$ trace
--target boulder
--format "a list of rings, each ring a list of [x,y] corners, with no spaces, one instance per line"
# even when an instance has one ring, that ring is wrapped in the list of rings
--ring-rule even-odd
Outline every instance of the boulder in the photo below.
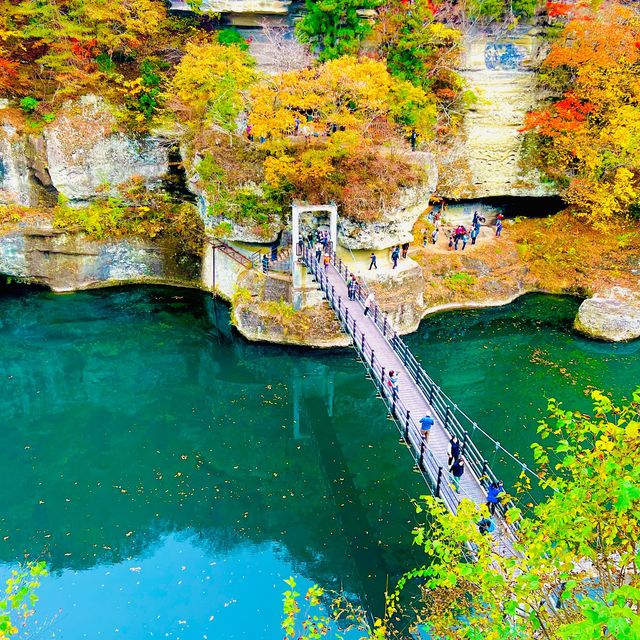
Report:
[[[574,325],[577,330],[593,338],[616,342],[631,340],[640,337],[640,292],[620,287],[614,287],[609,290],[595,295],[581,303]]]
[[[77,101],[67,102],[59,112],[54,122],[47,126],[44,131],[48,169],[52,184],[57,190],[72,201],[84,201],[92,199],[98,190],[108,186],[111,193],[116,194],[118,185],[134,177],[142,177],[149,188],[157,186],[168,169],[168,141],[161,137],[145,136],[134,137],[119,130],[116,120],[103,99],[94,95],[85,95]]]

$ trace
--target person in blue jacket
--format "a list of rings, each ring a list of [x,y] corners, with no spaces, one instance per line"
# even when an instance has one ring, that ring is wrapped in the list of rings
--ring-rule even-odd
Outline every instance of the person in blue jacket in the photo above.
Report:
[[[487,494],[487,500],[486,504],[488,508],[491,515],[495,515],[495,511],[500,499],[500,496],[504,493],[504,489],[502,481],[494,482],[488,487]]]
[[[427,444],[429,440],[430,430],[434,423],[433,417],[426,415],[420,419],[421,429],[424,439]]]

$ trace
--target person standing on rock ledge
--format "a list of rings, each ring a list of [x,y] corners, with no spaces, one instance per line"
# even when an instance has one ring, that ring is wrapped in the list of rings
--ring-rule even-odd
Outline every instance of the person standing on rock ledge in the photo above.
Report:
[[[397,266],[400,254],[400,247],[396,246],[393,250],[391,255],[391,259],[393,263],[393,269],[397,268]]]
[[[410,245],[411,244],[407,242],[402,245],[402,258],[406,260],[408,252]]]
[[[370,255],[370,264],[368,270],[371,270],[374,266],[376,270],[378,269],[377,264],[377,258],[374,252],[372,251]]]

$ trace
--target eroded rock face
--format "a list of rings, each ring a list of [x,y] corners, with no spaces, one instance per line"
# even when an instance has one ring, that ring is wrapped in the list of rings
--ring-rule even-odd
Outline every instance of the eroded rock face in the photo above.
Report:
[[[93,241],[80,234],[63,233],[57,230],[48,228],[18,230],[0,237],[0,274],[22,278],[50,287],[54,291],[70,291],[133,282],[147,282],[198,286],[200,282],[200,263],[197,259],[177,256],[175,245],[148,241],[138,238],[107,241]]]
[[[399,194],[398,201],[396,206],[383,209],[378,220],[371,222],[362,222],[341,218],[338,232],[340,245],[352,250],[365,249],[381,250],[399,244],[413,241],[412,229],[417,219],[427,208],[429,204],[429,200],[435,189],[438,177],[436,163],[432,155],[426,152],[416,152],[407,155],[407,159],[420,164],[425,171],[426,175],[424,182],[415,187],[405,189]]]
[[[581,304],[575,322],[575,329],[591,337],[614,342],[632,340],[640,337],[640,292],[620,287],[614,287],[609,290],[596,295],[586,300]]]
[[[396,331],[401,334],[405,334],[415,331],[424,315],[425,306],[424,295],[424,278],[422,268],[410,258],[401,261],[401,268],[390,271],[362,271],[357,274],[375,294],[378,304],[382,310],[388,313],[388,318]]]
[[[287,14],[291,0],[203,0],[200,6],[200,10],[207,12],[218,13],[233,13],[266,14],[270,15],[277,14]],[[171,9],[176,10],[191,11],[192,7],[185,0],[171,0]]]
[[[116,187],[135,176],[143,178],[147,186],[153,188],[168,171],[168,144],[163,138],[145,136],[136,139],[119,131],[114,117],[103,99],[89,94],[77,101],[67,103],[59,112],[54,122],[47,126],[44,132],[48,170],[54,187],[72,201],[91,200],[106,184],[114,194]]]
[[[441,173],[444,179],[439,186],[439,195],[454,199],[464,199],[500,196],[542,196],[553,195],[557,192],[551,185],[543,183],[536,172],[524,173],[519,165],[521,137],[519,130],[523,127],[525,114],[535,106],[537,99],[534,72],[531,67],[537,56],[539,40],[534,30],[527,26],[498,37],[485,33],[472,33],[464,41],[462,74],[478,101],[465,115],[463,132],[464,140],[449,154],[442,157]]]
[[[37,205],[38,199],[37,190],[32,182],[29,166],[27,148],[28,142],[27,138],[19,133],[15,126],[7,122],[0,124],[0,204],[15,203],[27,206]],[[0,108],[0,121],[3,112]]]

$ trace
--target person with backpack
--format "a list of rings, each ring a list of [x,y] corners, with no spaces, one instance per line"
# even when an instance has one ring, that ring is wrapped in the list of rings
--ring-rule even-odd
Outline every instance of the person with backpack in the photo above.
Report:
[[[391,389],[393,395],[396,396],[399,390],[398,380],[399,376],[399,372],[395,372],[393,369],[389,373],[388,384]]]
[[[461,477],[463,476],[465,467],[465,458],[461,455],[458,459],[454,460],[451,464],[449,468],[449,474],[455,491],[458,492],[460,491],[460,485]]]
[[[486,504],[488,508],[491,515],[495,515],[496,508],[499,503],[501,494],[504,494],[504,489],[502,481],[494,481],[489,485],[487,492],[487,500]]]
[[[400,255],[400,248],[401,247],[397,246],[393,249],[391,256],[392,261],[393,263],[393,267],[391,268],[395,269],[397,266]]]
[[[440,230],[436,227],[432,232],[431,237],[432,244],[434,244],[434,246],[437,242],[439,231]]]

